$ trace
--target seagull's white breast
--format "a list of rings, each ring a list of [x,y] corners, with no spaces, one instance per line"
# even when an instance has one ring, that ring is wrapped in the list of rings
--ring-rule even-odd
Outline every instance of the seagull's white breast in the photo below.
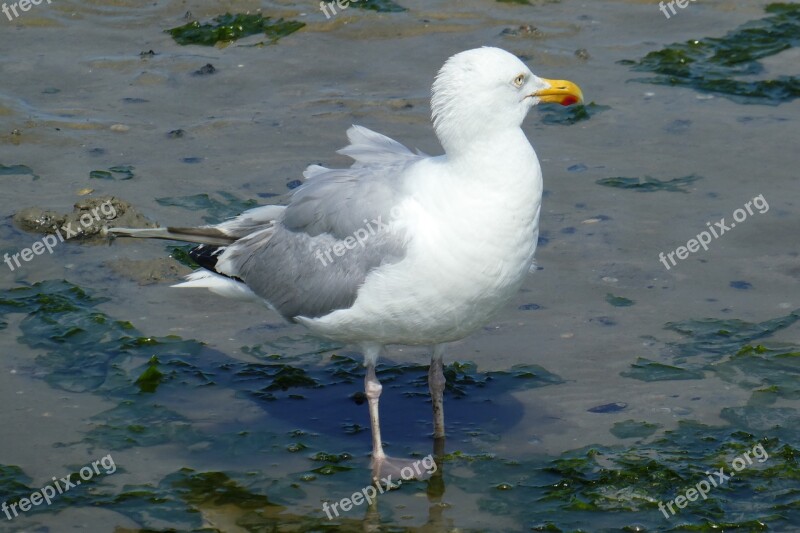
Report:
[[[349,341],[360,340],[391,344],[433,344],[460,339],[481,326],[517,291],[528,270],[535,251],[542,189],[541,171],[535,153],[520,130],[519,137],[500,139],[496,148],[486,146],[486,152],[492,156],[454,164],[443,157],[424,160],[412,168],[408,181],[408,193],[391,227],[406,231],[409,238],[407,255],[401,262],[381,267],[369,274],[352,307],[336,311],[317,319],[306,319],[302,322],[318,334]]]

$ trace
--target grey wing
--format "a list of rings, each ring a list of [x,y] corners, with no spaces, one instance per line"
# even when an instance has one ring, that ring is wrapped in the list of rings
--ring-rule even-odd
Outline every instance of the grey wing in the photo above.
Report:
[[[335,310],[349,308],[355,300],[359,289],[370,272],[384,264],[396,263],[405,256],[406,234],[390,229],[392,208],[399,205],[404,196],[404,174],[408,167],[426,156],[414,153],[389,138],[354,125],[347,133],[352,144],[340,152],[353,157],[357,162],[349,169],[327,169],[314,165],[306,171],[307,182],[296,190],[290,201],[274,224],[266,225],[231,245],[222,253],[217,264],[217,271],[240,279],[253,291],[289,320],[299,316],[312,318],[323,316]]]
[[[287,228],[313,235],[328,233],[340,238],[345,238],[371,220],[381,216],[383,220],[388,219],[391,210],[403,195],[403,175],[406,168],[415,162],[429,157],[421,153],[415,154],[396,141],[363,127],[354,125],[346,132],[351,144],[337,152],[355,159],[355,163],[348,169],[329,169],[315,165],[308,168],[304,174],[308,181],[296,190],[284,216],[283,223]]]

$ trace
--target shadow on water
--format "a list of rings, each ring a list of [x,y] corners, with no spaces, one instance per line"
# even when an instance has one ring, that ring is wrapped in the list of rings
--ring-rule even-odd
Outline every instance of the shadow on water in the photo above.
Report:
[[[223,465],[229,472],[198,472],[185,467],[163,479],[157,486],[131,488],[119,494],[97,490],[90,499],[64,498],[49,509],[57,510],[69,505],[108,505],[140,520],[147,502],[159,504],[148,512],[175,518],[190,509],[201,509],[206,523],[227,523],[219,514],[234,512],[237,527],[255,520],[260,527],[274,519],[284,525],[293,523],[293,517],[266,495],[281,485],[281,498],[294,502],[309,499],[304,486],[319,480],[325,494],[352,494],[352,489],[369,483],[369,422],[362,389],[364,372],[359,358],[330,353],[332,345],[319,341],[304,341],[317,348],[295,356],[272,353],[271,348],[290,341],[277,338],[266,350],[262,345],[245,349],[258,363],[235,360],[198,342],[170,336],[158,338],[143,335],[129,322],[114,320],[94,308],[107,299],[96,297],[65,281],[50,281],[6,291],[0,297],[0,320],[9,314],[22,313],[20,342],[41,353],[25,371],[42,378],[56,390],[96,394],[119,402],[117,406],[92,417],[83,441],[59,444],[63,446],[86,444],[97,450],[116,451],[167,444],[181,444],[197,463]],[[495,442],[521,419],[524,409],[511,392],[563,382],[560,378],[535,365],[518,365],[507,371],[479,373],[474,364],[456,362],[445,367],[448,427],[458,460],[467,461],[491,457],[487,454],[471,455],[460,450]],[[384,385],[383,419],[391,448],[416,457],[434,453],[439,467],[427,485],[433,522],[443,521],[444,464],[447,459],[444,439],[432,440],[426,365],[383,362],[378,373]],[[222,421],[198,423],[198,413],[186,408],[214,389],[254,402],[268,415],[263,422],[243,422],[233,414]],[[31,492],[30,481],[17,467],[5,466],[2,488],[14,495],[12,502]],[[299,453],[308,459],[298,468],[293,458],[277,472],[234,473],[246,457],[250,467]],[[367,506],[367,521],[379,520],[376,506]],[[272,428],[279,419],[293,430],[280,432]],[[337,530],[349,527],[349,519],[336,517]]]

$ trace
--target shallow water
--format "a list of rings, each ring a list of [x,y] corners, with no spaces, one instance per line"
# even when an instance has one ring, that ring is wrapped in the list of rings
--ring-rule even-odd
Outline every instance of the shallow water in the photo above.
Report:
[[[327,21],[315,2],[54,2],[33,7],[12,23],[0,14],[0,165],[26,165],[36,175],[2,173],[2,253],[17,253],[42,237],[15,229],[10,216],[31,205],[67,213],[83,194],[124,198],[151,220],[181,226],[227,215],[248,200],[278,202],[308,164],[345,165],[348,159],[336,155],[350,123],[362,124],[429,153],[441,152],[428,120],[429,85],[442,62],[457,51],[486,44],[516,52],[541,76],[572,79],[598,107],[590,119],[565,126],[557,109],[534,110],[524,126],[542,161],[546,187],[538,265],[519,295],[483,331],[450,346],[446,360],[475,363],[450,368],[455,384],[445,397],[449,436],[440,477],[404,486],[330,522],[320,508],[369,484],[367,412],[353,397],[362,387],[353,348],[323,343],[261,309],[198,292],[167,290],[180,267],[161,269],[155,280],[133,279],[126,263],[168,256],[168,243],[116,241],[110,246],[70,241],[12,271],[1,265],[0,502],[12,502],[111,453],[117,469],[9,521],[0,513],[0,530],[18,531],[275,530],[499,531],[546,530],[668,530],[681,524],[791,531],[799,525],[797,490],[799,308],[797,137],[800,106],[797,100],[774,105],[740,102],[721,95],[635,81],[653,76],[622,64],[673,43],[719,35],[764,16],[765,2],[694,1],[667,21],[654,2],[531,2],[531,6],[482,1],[444,2],[400,1],[408,12],[380,13],[350,8]],[[425,349],[393,347],[385,360],[384,437],[391,453],[424,456],[432,452],[430,409],[424,393]],[[263,7],[265,14],[303,21],[308,26],[270,46],[247,47],[264,39],[256,35],[224,48],[177,45],[163,30],[184,24],[187,8],[199,20]],[[667,519],[656,505],[676,497],[759,442],[770,456]],[[768,205],[669,270],[658,260],[761,194]],[[699,176],[676,190],[639,191],[598,184],[604,178],[649,176],[664,181]],[[759,80],[799,75],[796,47],[765,58]],[[153,355],[163,378],[152,393],[135,385]],[[207,193],[220,204],[183,209],[166,200]],[[92,179],[89,172],[132,165],[133,179]],[[192,75],[209,62],[217,69],[213,75]],[[9,289],[62,278],[20,293]]]

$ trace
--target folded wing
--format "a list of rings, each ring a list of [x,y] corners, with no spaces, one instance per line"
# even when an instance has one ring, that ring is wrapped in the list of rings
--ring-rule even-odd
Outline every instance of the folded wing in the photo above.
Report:
[[[304,174],[308,181],[294,192],[287,207],[269,206],[249,211],[216,227],[240,239],[214,253],[218,259],[213,267],[216,272],[238,280],[289,320],[299,316],[315,318],[352,305],[367,275],[381,265],[396,263],[405,256],[407,237],[402,231],[395,231],[392,208],[400,205],[405,196],[404,188],[407,169],[427,155],[412,152],[396,141],[360,126],[354,126],[348,130],[350,145],[338,152],[355,159],[355,163],[349,169],[329,169],[318,166],[310,166]],[[199,286],[195,276],[192,286]],[[208,256],[208,246],[203,251]]]

